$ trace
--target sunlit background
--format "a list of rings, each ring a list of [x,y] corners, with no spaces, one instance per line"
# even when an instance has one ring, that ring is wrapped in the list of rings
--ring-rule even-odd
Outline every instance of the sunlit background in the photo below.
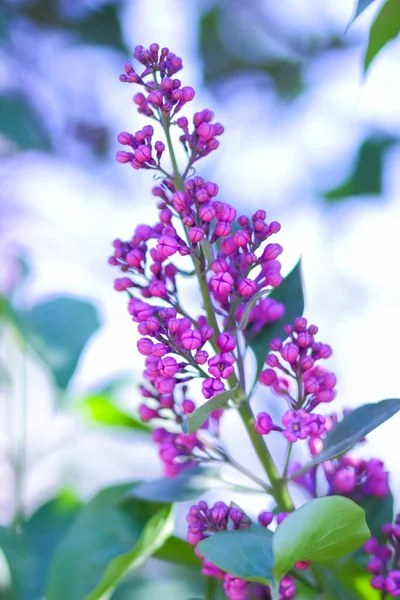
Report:
[[[15,307],[24,310],[55,295],[69,295],[92,302],[98,312],[102,327],[90,338],[68,389],[62,394],[55,388],[47,368],[31,350],[25,367],[9,330],[1,341],[2,386],[1,395],[0,520],[7,523],[20,501],[29,512],[60,488],[70,487],[85,498],[109,482],[156,476],[160,471],[156,450],[141,433],[127,427],[102,427],[82,419],[75,405],[94,391],[112,385],[111,401],[128,413],[136,410],[142,360],[136,349],[136,328],[126,312],[126,298],[112,290],[115,273],[106,263],[114,237],[128,238],[136,224],[156,221],[151,176],[114,161],[119,131],[136,131],[145,123],[132,104],[133,86],[122,85],[117,78],[135,45],[159,42],[184,58],[183,82],[196,88],[196,97],[184,114],[209,107],[226,127],[218,152],[202,162],[199,173],[220,185],[220,198],[249,213],[260,207],[266,209],[270,219],[282,222],[283,267],[287,273],[302,255],[306,295],[306,316],[320,326],[320,338],[335,348],[331,366],[338,376],[337,409],[399,396],[400,284],[398,262],[400,254],[400,88],[397,78],[400,41],[386,46],[363,78],[362,63],[368,29],[377,8],[374,3],[345,34],[353,8],[351,0],[221,1],[164,0],[112,2],[45,0],[30,3],[17,0],[2,0],[3,26],[0,30],[0,215],[1,291],[6,297],[19,281],[13,300]],[[382,458],[389,469],[395,495],[400,479],[396,446],[399,424],[398,417],[370,436],[362,456]],[[239,424],[229,415],[225,429],[232,452],[256,465]],[[16,491],[13,460],[21,450],[25,455],[23,491]],[[20,429],[24,397],[22,370],[26,368],[27,435]],[[260,407],[277,401],[263,391],[258,400]]]

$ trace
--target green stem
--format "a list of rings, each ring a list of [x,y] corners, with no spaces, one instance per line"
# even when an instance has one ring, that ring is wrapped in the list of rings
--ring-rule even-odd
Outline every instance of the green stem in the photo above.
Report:
[[[285,481],[289,465],[291,455],[292,451],[293,445],[292,443],[289,443],[288,448],[286,459],[284,467],[282,476],[282,480]]]
[[[273,495],[278,505],[279,509],[283,512],[289,512],[293,511],[294,507],[284,482],[282,482],[272,457],[263,439],[256,431],[254,427],[254,417],[251,408],[248,403],[243,403],[238,407],[239,413],[245,426],[254,448],[263,467],[268,476],[271,486]]]

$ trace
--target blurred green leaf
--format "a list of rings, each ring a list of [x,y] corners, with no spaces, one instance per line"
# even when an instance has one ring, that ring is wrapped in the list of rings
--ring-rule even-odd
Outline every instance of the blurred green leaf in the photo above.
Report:
[[[198,544],[198,549],[203,556],[221,569],[245,580],[267,584],[272,582],[273,556],[271,539],[272,535],[270,531],[261,527],[253,525],[247,529],[234,531],[226,531],[210,536]]]
[[[224,9],[217,5],[202,15],[199,25],[200,51],[203,58],[203,69],[205,81],[209,83],[233,76],[237,76],[241,73],[258,72],[268,76],[273,83],[276,91],[283,96],[294,95],[300,92],[302,88],[302,78],[301,63],[294,60],[266,56],[265,49],[261,49],[259,45],[253,44],[250,37],[248,42],[251,47],[245,54],[231,53],[229,43],[225,43],[222,38],[220,25],[225,19]],[[234,13],[229,15],[234,19]]]
[[[82,352],[90,337],[96,332],[100,325],[97,312],[93,305],[85,301],[71,297],[59,297],[34,306],[30,311],[26,311],[21,315],[25,326],[27,340],[51,369],[58,385],[62,390],[66,388],[75,370]]]
[[[348,28],[364,11],[371,4],[376,0],[357,0],[355,10],[353,15],[347,27]]]
[[[112,398],[105,393],[99,393],[87,397],[77,404],[77,410],[88,421],[103,425],[114,427],[123,427],[146,433],[151,433],[151,427],[133,416],[122,411],[113,404]]]
[[[119,12],[120,2],[116,0],[111,0],[100,5],[76,11],[70,10],[66,11],[63,2],[55,0],[35,0],[27,3],[18,5],[16,2],[8,8],[7,15],[8,19],[25,17],[31,20],[37,25],[44,27],[48,27],[77,34],[80,40],[89,44],[108,45],[123,51],[127,51],[122,38],[122,32]]]
[[[180,502],[196,498],[209,491],[213,488],[224,488],[233,489],[235,486],[223,480],[220,476],[220,470],[215,468],[196,467],[187,467],[174,478],[162,478],[141,483],[135,486],[129,491],[128,496],[155,502]]]
[[[371,26],[368,45],[364,61],[364,68],[366,72],[372,61],[385,45],[395,38],[400,32],[400,2],[397,0],[387,0],[382,7]]]
[[[309,560],[317,562],[335,560],[358,548],[371,536],[366,523],[364,510],[348,498],[337,496],[330,496],[311,500],[289,515],[278,527],[273,536],[272,542],[274,559],[274,566],[273,570],[276,580],[280,580],[299,561]]]
[[[382,532],[382,525],[386,523],[392,523],[394,516],[394,501],[393,496],[390,492],[386,497],[366,496],[359,500],[355,500],[359,506],[365,510],[367,524],[371,532],[371,536],[376,537],[383,543],[387,539]]]
[[[185,540],[182,539],[175,536],[170,536],[164,543],[153,555],[153,558],[172,563],[188,567],[191,567],[201,569],[202,562],[196,555],[194,551],[194,547]]]
[[[281,319],[268,324],[249,341],[249,345],[254,352],[257,364],[257,378],[261,371],[265,366],[265,360],[267,355],[270,351],[270,344],[271,340],[277,337],[287,338],[283,330],[284,325],[292,323],[296,317],[302,316],[304,309],[304,298],[302,277],[301,270],[301,261],[299,261],[293,269],[280,285],[272,291],[269,297],[285,305],[285,313]]]
[[[348,179],[338,187],[324,193],[325,199],[331,202],[337,202],[354,196],[367,195],[380,195],[382,192],[382,183],[383,163],[386,152],[396,141],[388,137],[383,139],[373,138],[365,140],[360,147],[354,170]]]
[[[35,149],[47,151],[51,148],[50,139],[46,130],[40,117],[26,99],[21,96],[4,96],[0,97],[0,133],[13,141],[21,150]]]
[[[101,597],[104,593],[115,585],[128,569],[138,565],[159,548],[172,533],[173,527],[172,510],[171,506],[143,502],[133,498],[126,499],[127,490],[131,490],[133,483],[115,486],[102,490],[84,507],[58,547],[57,551],[51,565],[46,596],[46,600],[94,600]]]
[[[400,409],[400,399],[387,399],[379,402],[362,405],[344,415],[343,419],[334,425],[327,434],[323,442],[323,450],[313,458],[311,465],[315,465],[337,457],[348,451],[364,437],[396,414]]]
[[[77,515],[80,507],[80,502],[70,495],[63,494],[45,504],[25,523],[22,531],[18,533],[13,529],[0,528],[0,545],[5,555],[10,568],[14,600],[39,600],[43,598],[50,562],[59,542]]]
[[[323,600],[336,600],[340,598],[347,600],[379,600],[381,597],[380,591],[373,589],[370,585],[371,574],[366,570],[365,566],[361,566],[352,560],[345,563],[339,563],[330,568],[321,567],[320,571],[326,592]]]
[[[230,399],[232,399],[237,386],[236,386],[213,397],[195,410],[190,414],[185,417],[182,427],[183,432],[186,434],[192,433],[198,430],[205,422],[212,412],[226,407]]]

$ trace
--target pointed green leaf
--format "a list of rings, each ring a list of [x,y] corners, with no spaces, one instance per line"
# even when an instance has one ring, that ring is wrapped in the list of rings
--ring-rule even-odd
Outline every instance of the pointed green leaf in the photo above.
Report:
[[[346,31],[350,26],[364,11],[368,6],[374,2],[374,0],[357,0],[355,10],[353,15],[350,21],[347,26]]]
[[[253,525],[247,529],[241,530],[220,532],[205,539],[198,544],[198,549],[203,556],[221,569],[245,580],[267,584],[271,583],[272,579],[273,559],[271,539],[272,535],[269,530]]]
[[[265,360],[267,355],[270,351],[270,344],[271,340],[277,337],[286,337],[283,330],[284,325],[293,322],[296,317],[302,316],[304,309],[304,298],[301,268],[301,261],[299,261],[293,269],[280,285],[272,291],[269,297],[285,305],[285,313],[280,320],[270,323],[263,327],[249,342],[249,344],[255,355],[257,366],[257,378],[261,371],[265,366]]]
[[[105,489],[95,496],[82,510],[58,547],[51,565],[46,596],[46,600],[95,600],[103,596],[105,592],[114,586],[130,567],[139,565],[150,555],[157,550],[172,533],[173,527],[171,506],[143,502],[134,498],[127,498],[126,494],[134,484],[124,484]]]
[[[400,409],[400,399],[387,399],[377,403],[367,404],[359,407],[346,414],[327,434],[324,440],[322,452],[314,457],[311,465],[319,464],[339,456],[349,450],[369,433],[378,427],[397,413]]]
[[[330,496],[312,500],[288,516],[278,527],[272,538],[274,558],[274,577],[279,581],[287,572],[291,570],[296,562],[305,560],[318,561],[327,561],[337,559],[360,547],[371,536],[365,520],[365,511],[348,498],[337,496]]]
[[[215,396],[203,404],[192,413],[186,416],[182,426],[183,432],[186,434],[192,433],[198,430],[205,422],[211,413],[215,410],[225,408],[231,398],[232,399],[237,386],[234,387]]]
[[[395,38],[400,32],[400,2],[397,0],[387,0],[376,17],[371,27],[368,46],[364,61],[364,68],[366,72],[372,61],[385,45]]]

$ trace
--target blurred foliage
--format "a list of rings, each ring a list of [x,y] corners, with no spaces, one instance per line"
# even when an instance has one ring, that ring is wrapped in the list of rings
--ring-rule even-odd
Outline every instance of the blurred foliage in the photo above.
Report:
[[[11,0],[2,3],[1,25],[0,32],[4,36],[12,29],[13,21],[22,19],[26,19],[38,27],[57,29],[64,32],[70,32],[77,38],[79,42],[94,45],[108,45],[125,52],[127,51],[122,38],[121,27],[119,16],[120,4],[118,0],[105,1],[97,7],[83,1],[67,3],[60,0],[34,0],[20,1]]]
[[[149,425],[144,423],[137,417],[126,413],[115,406],[113,397],[104,392],[96,394],[89,395],[78,403],[77,410],[86,421],[109,427],[122,427],[149,434],[152,429]]]
[[[96,332],[100,325],[97,312],[93,305],[85,301],[71,297],[59,297],[34,306],[31,310],[22,312],[21,316],[26,337],[29,342],[50,368],[58,385],[62,390],[66,389],[78,363],[81,354],[90,337]]]
[[[14,61],[21,62],[20,67],[21,71],[26,68],[24,57],[15,51],[15,43],[12,37],[14,29],[22,26],[28,31],[35,31],[57,33],[67,38],[71,44],[81,44],[107,46],[125,53],[129,52],[123,42],[120,14],[121,1],[117,0],[106,0],[96,5],[81,0],[69,3],[58,0],[3,0],[0,15],[0,48],[10,55]],[[46,110],[39,114],[32,97],[31,90],[21,87],[20,91],[4,91],[0,99],[0,133],[13,142],[21,150],[37,149],[43,151],[55,150],[56,145],[52,141],[49,129],[45,119]],[[66,119],[65,124],[65,133],[89,147],[98,156],[104,155],[108,149],[108,129],[102,124],[94,124],[80,120],[76,122]]]
[[[35,148],[45,151],[50,150],[50,142],[47,130],[42,123],[39,116],[34,109],[25,98],[17,95],[6,96],[0,97],[0,132],[15,143],[20,149],[25,150]]]
[[[345,47],[352,43],[339,32],[335,34],[328,33],[323,39],[307,38],[302,31],[297,39],[283,27],[284,25],[276,23],[274,17],[267,4],[254,0],[244,3],[235,0],[229,1],[218,2],[202,15],[199,25],[200,50],[203,60],[203,71],[206,84],[217,84],[221,81],[250,73],[263,75],[281,98],[292,98],[304,91],[303,71],[308,62],[324,52]]]
[[[80,508],[80,503],[70,492],[65,492],[44,505],[25,522],[22,530],[15,528],[0,528],[0,546],[4,553],[10,569],[13,591],[13,600],[39,600],[43,597],[51,560],[57,545],[75,518]]]
[[[111,487],[102,490],[84,507],[57,549],[51,566],[46,595],[47,600],[94,600],[100,598],[111,589],[128,569],[142,564],[144,560],[160,547],[173,532],[173,517],[170,505],[144,502],[125,495],[135,485],[131,483]]]
[[[380,195],[382,192],[382,183],[385,153],[397,142],[394,138],[388,137],[382,137],[380,138],[372,137],[365,140],[360,146],[353,171],[347,180],[337,187],[324,193],[324,197],[331,202],[339,201],[353,196],[374,195]]]

